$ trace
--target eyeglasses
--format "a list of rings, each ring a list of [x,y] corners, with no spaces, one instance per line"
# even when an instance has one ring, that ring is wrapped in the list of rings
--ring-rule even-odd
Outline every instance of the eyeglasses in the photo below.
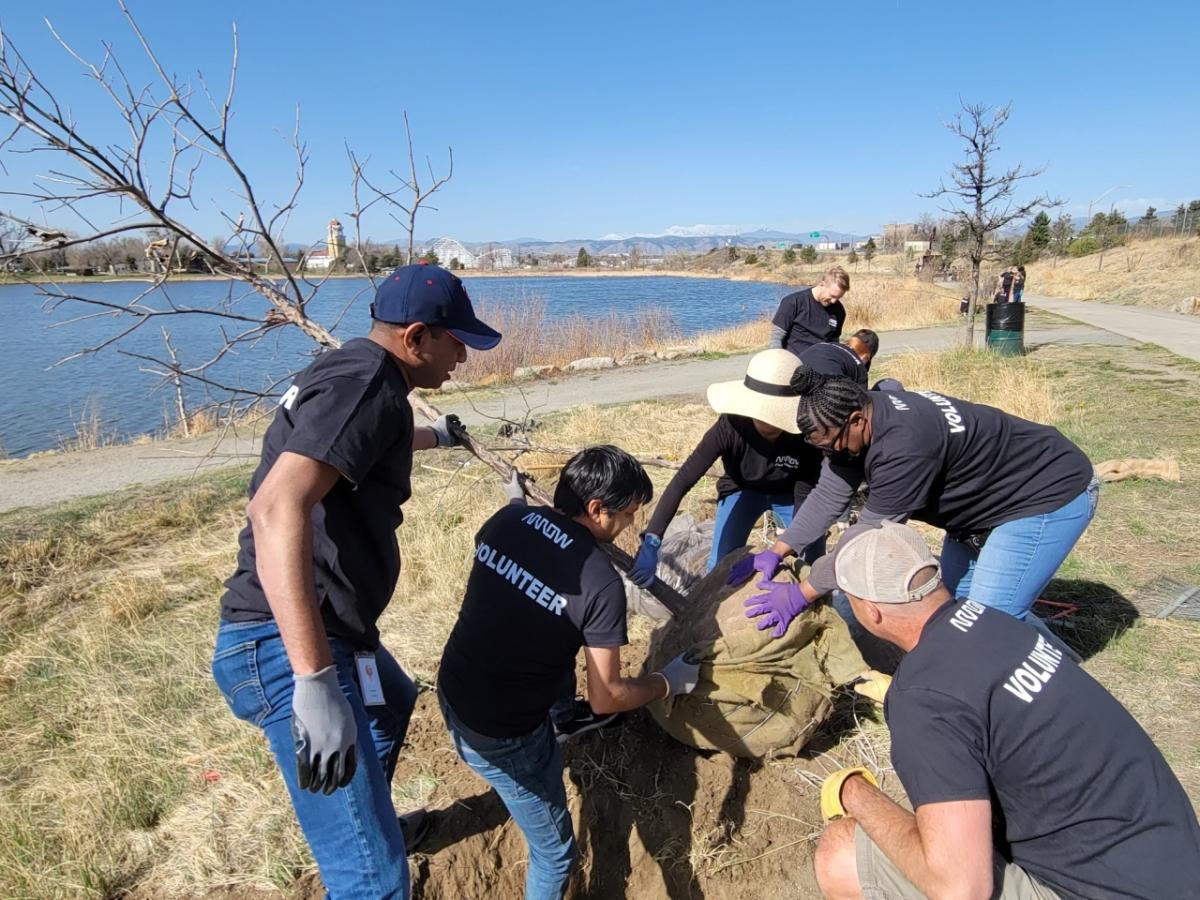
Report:
[[[803,439],[807,444],[823,451],[834,451],[845,436],[850,423],[849,417],[832,439],[828,441],[816,442],[806,435]]]

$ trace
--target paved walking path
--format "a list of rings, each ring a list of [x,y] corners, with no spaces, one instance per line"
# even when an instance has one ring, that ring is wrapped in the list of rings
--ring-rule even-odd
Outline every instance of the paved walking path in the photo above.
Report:
[[[133,485],[148,484],[256,461],[259,450],[258,439],[246,430],[239,433],[116,447],[0,462],[0,512],[21,507],[36,507],[106,493]],[[682,360],[568,376],[497,390],[483,389],[430,397],[442,411],[457,413],[468,426],[492,422],[497,418],[523,419],[527,414],[535,418],[576,405],[623,403],[658,397],[702,399],[709,382],[742,378],[750,353],[718,359]],[[1027,324],[1026,341],[1029,345],[1052,343],[1129,343],[1126,338],[1086,325],[1048,323],[1034,315]],[[961,340],[962,328],[958,324],[881,334],[881,358],[900,352],[949,348]],[[1162,335],[1145,326],[1132,336],[1169,346]],[[1056,312],[1061,310],[1031,296],[1031,304]],[[1089,320],[1095,307],[1125,311],[1096,304],[1074,303],[1086,307]],[[1183,333],[1180,326],[1158,326],[1158,331]],[[1054,304],[1072,304],[1055,299]],[[1199,342],[1192,353],[1200,352]]]
[[[1024,300],[1030,306],[1073,319],[1140,342],[1157,344],[1180,356],[1200,361],[1200,316],[1192,316],[1141,307],[1126,306],[1095,301],[1082,301],[1025,294]]]

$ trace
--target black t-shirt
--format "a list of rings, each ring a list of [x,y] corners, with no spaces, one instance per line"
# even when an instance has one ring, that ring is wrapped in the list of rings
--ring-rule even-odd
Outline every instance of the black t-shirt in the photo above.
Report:
[[[1006,272],[1001,275],[1001,286],[996,295],[996,300],[1007,300],[1011,289],[1014,278],[1014,274],[1010,272]]]
[[[250,482],[252,498],[281,452],[288,451],[331,465],[343,476],[312,511],[313,555],[316,589],[327,632],[372,649],[379,639],[375,623],[392,596],[400,572],[400,558],[395,531],[402,521],[401,505],[409,498],[414,425],[405,376],[387,351],[372,341],[361,337],[325,353],[300,374],[284,396],[263,441],[261,461]],[[254,537],[249,523],[239,537],[238,567],[221,601],[221,617],[228,621],[270,619],[271,612],[257,574]]]
[[[474,559],[459,617],[445,647],[439,670],[439,686],[451,708],[468,728],[496,739],[529,734],[543,722],[574,667],[575,658],[581,647],[618,647],[626,644],[626,592],[616,571],[587,528],[553,509],[514,502],[495,513],[477,533]]]
[[[981,532],[1012,520],[1057,510],[1084,491],[1093,477],[1093,466],[1082,451],[1053,427],[1037,424],[990,407],[927,391],[879,391],[871,393],[872,440],[862,459],[862,472],[869,487],[867,509],[888,519],[914,518],[956,534]],[[853,484],[853,466],[845,478]]]
[[[1119,702],[1035,629],[1001,612],[966,600],[948,602],[927,622],[917,646],[902,659],[886,697],[885,714],[892,737],[892,763],[915,809],[928,803],[978,799],[990,799],[997,822],[996,848],[1065,898],[1135,898],[1181,900],[1200,892],[1200,828],[1188,797],[1154,743]]]
[[[798,356],[808,347],[821,342],[835,342],[839,340],[846,315],[845,309],[840,301],[835,301],[824,307],[813,295],[811,288],[805,288],[784,296],[771,323],[784,331],[783,347]]]
[[[736,492],[750,490],[770,495],[791,494],[796,508],[806,498],[820,475],[821,453],[798,436],[783,431],[775,441],[770,441],[759,432],[751,418],[722,414],[706,433],[664,491],[645,530],[660,537],[677,511],[682,499],[719,458],[723,462],[724,473],[717,481],[718,496],[722,498]]]
[[[846,377],[866,388],[868,381],[868,368],[857,354],[847,346],[840,343],[822,342],[808,347],[799,354],[801,362],[820,374]]]

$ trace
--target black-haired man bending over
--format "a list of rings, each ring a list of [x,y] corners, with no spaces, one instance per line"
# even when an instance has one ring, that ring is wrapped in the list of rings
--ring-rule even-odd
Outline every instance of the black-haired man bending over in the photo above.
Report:
[[[439,672],[438,691],[444,717],[459,756],[498,792],[529,844],[526,898],[562,898],[576,853],[563,783],[563,765],[548,714],[572,676],[579,648],[584,648],[589,700],[597,714],[624,711],[695,689],[698,667],[679,656],[660,671],[639,679],[621,676],[620,647],[626,643],[626,596],[621,580],[599,544],[611,542],[632,523],[639,507],[652,498],[653,487],[641,464],[619,447],[599,446],[583,450],[567,461],[556,488],[553,509],[527,506],[515,474],[509,488],[510,503],[493,515],[477,533],[474,560],[459,618],[446,645]]]

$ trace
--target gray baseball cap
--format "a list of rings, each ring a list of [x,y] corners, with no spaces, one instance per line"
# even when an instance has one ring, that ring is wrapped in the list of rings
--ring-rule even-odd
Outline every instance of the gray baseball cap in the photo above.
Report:
[[[922,599],[934,591],[941,582],[939,562],[930,551],[923,537],[910,526],[885,520],[879,527],[868,528],[855,534],[849,534],[838,544],[835,554],[835,576],[838,587],[845,593],[876,603],[905,603]],[[930,567],[935,567],[935,574],[921,585],[913,586],[912,581],[917,572]]]

